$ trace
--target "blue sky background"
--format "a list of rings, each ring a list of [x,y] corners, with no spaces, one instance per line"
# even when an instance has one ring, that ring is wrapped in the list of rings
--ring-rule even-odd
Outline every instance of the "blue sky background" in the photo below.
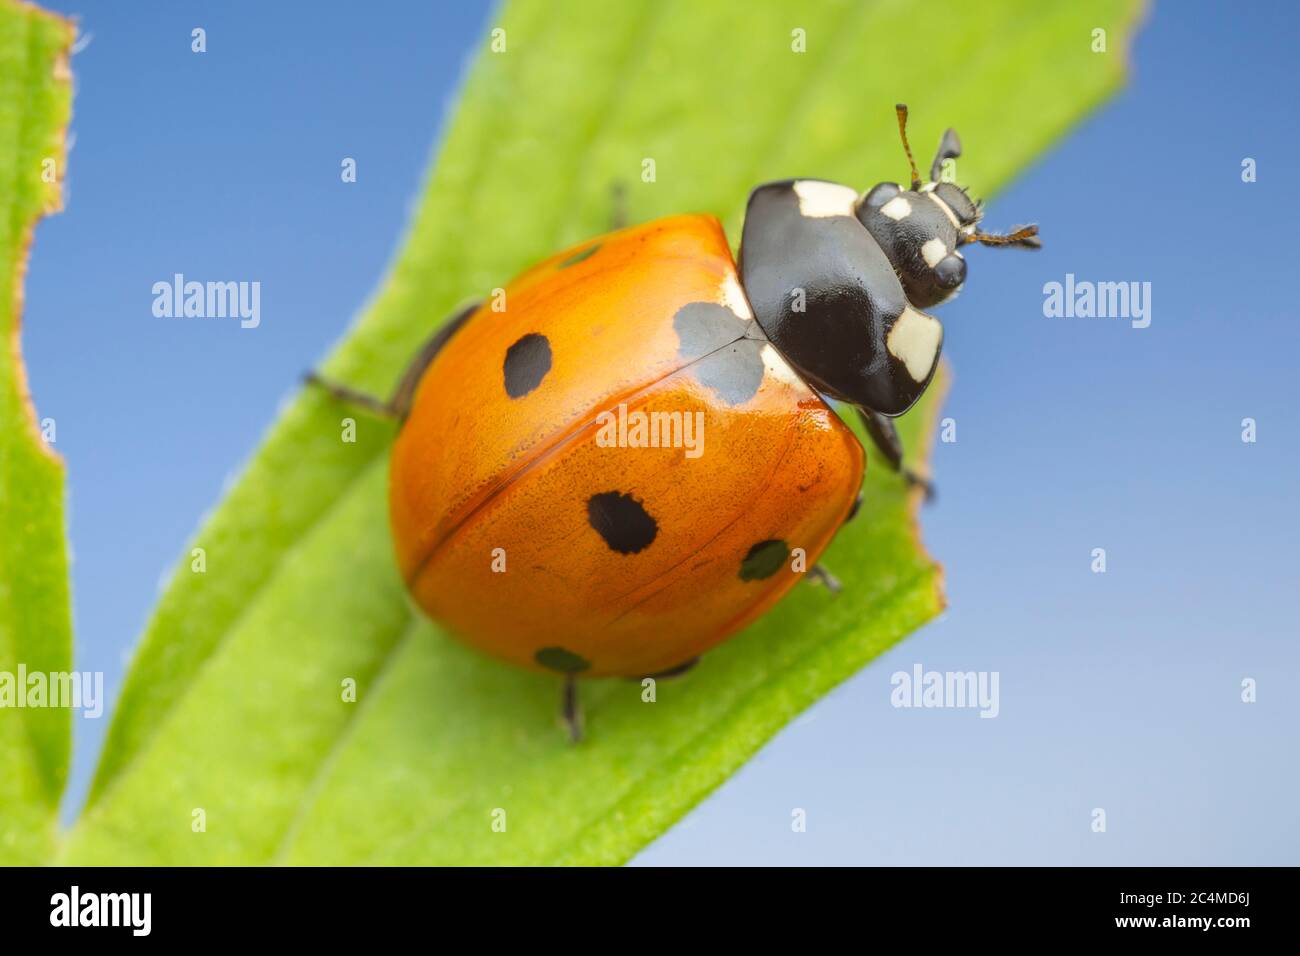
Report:
[[[944,412],[957,421],[957,441],[935,449],[941,499],[924,514],[925,541],[948,569],[949,613],[825,698],[638,861],[644,863],[1300,863],[1300,818],[1295,811],[1300,695],[1297,477],[1300,472],[1295,284],[1297,15],[1289,5],[1168,3],[1156,8],[1136,42],[1130,86],[1007,189],[989,209],[993,226],[1035,219],[1044,225],[1042,253],[971,251],[971,280],[956,307],[942,310],[956,380]],[[54,2],[47,5],[79,17],[92,42],[79,54],[68,209],[39,227],[28,279],[24,349],[40,414],[57,419],[57,447],[68,461],[78,669],[102,670],[115,698],[129,653],[157,596],[157,582],[253,447],[302,370],[326,352],[377,285],[401,235],[443,115],[488,8],[391,1],[380,19],[349,4],[217,4]],[[146,290],[174,269],[198,276],[260,277],[266,321],[255,334],[233,334],[224,324],[158,322]],[[893,709],[889,675],[918,663],[931,670],[999,671],[1001,716],[983,721],[973,711]],[[1070,272],[1082,279],[1152,283],[1152,325],[1141,331],[1119,320],[1044,318],[1041,286]],[[69,814],[81,803],[107,719],[79,720]],[[198,11],[223,56],[195,59],[184,41]],[[339,156],[362,160],[357,186],[337,189]],[[1242,418],[1257,419],[1258,443],[1241,443]],[[1094,547],[1107,549],[1108,573],[1090,573]],[[1258,161],[1258,183],[1241,183],[1242,158]],[[1258,703],[1240,702],[1240,682],[1258,681]],[[1090,832],[1092,808],[1107,810],[1107,833]],[[790,832],[793,807],[807,810],[807,833]]]

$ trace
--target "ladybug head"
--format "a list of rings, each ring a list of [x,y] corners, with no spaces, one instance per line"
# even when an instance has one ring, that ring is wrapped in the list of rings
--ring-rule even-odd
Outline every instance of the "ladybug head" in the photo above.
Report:
[[[974,242],[992,245],[1015,245],[1033,248],[1040,247],[1037,226],[1018,227],[1006,235],[987,234],[977,229],[982,215],[982,207],[957,184],[940,180],[945,162],[961,155],[960,141],[952,128],[945,131],[930,169],[930,181],[921,181],[906,136],[907,107],[901,103],[896,107],[900,132],[911,170],[910,190],[897,183],[886,182],[876,185],[858,201],[856,216],[884,250],[899,277],[911,304],[922,309],[945,301],[957,292],[966,278],[966,263],[959,247]]]

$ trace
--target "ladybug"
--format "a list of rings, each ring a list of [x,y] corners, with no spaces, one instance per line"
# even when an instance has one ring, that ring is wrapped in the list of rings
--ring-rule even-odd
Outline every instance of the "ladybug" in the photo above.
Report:
[[[329,393],[400,421],[390,461],[390,518],[398,568],[416,604],[466,642],[509,663],[563,676],[562,714],[574,741],[582,736],[576,677],[666,677],[686,671],[706,651],[760,616],[808,573],[834,590],[839,584],[815,562],[859,504],[865,451],[827,402],[851,404],[888,465],[928,494],[928,483],[903,466],[903,450],[892,420],[915,404],[936,373],[943,337],[940,321],[923,310],[953,297],[966,277],[965,244],[1039,246],[1035,225],[998,235],[980,232],[981,207],[961,187],[939,180],[942,163],[961,154],[955,131],[945,132],[926,183],[921,181],[906,138],[906,106],[896,111],[911,174],[910,187],[886,181],[861,196],[849,186],[811,178],[760,184],[749,197],[737,263],[718,219],[704,215],[673,216],[590,239],[535,266],[504,287],[505,310],[475,303],[456,314],[422,348],[386,402],[311,375]]]

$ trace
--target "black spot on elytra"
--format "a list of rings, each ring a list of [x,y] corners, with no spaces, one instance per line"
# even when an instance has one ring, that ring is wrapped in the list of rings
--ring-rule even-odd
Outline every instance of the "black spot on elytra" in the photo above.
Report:
[[[578,655],[561,647],[553,646],[539,649],[535,652],[534,659],[540,665],[550,670],[566,674],[574,674],[590,669],[590,662]]]
[[[728,308],[717,303],[695,302],[681,307],[674,316],[674,328],[679,340],[679,354],[685,358],[699,361],[691,367],[691,373],[729,405],[740,405],[752,398],[762,383],[764,372],[761,351],[767,341],[756,322],[743,320]]]
[[[679,354],[688,359],[698,358],[745,336],[749,323],[721,304],[709,302],[693,302],[683,306],[674,314],[673,325],[679,340]]]
[[[574,265],[583,261],[595,254],[601,247],[601,242],[576,252],[563,260],[557,265],[557,269],[562,269]]]
[[[506,352],[503,368],[505,390],[511,398],[519,398],[534,390],[541,382],[552,366],[552,354],[548,339],[543,335],[536,333],[528,333],[512,344]]]
[[[647,548],[657,535],[657,524],[641,504],[629,494],[612,491],[594,495],[589,499],[587,509],[590,524],[601,536],[612,550],[622,554],[635,554]]]
[[[765,371],[761,354],[763,342],[747,338],[735,342],[702,359],[689,370],[700,382],[714,391],[721,400],[732,406],[741,405],[753,398],[762,383]]]
[[[741,564],[739,576],[743,581],[761,580],[771,577],[784,565],[789,554],[789,548],[784,541],[772,539],[759,542],[751,547]]]

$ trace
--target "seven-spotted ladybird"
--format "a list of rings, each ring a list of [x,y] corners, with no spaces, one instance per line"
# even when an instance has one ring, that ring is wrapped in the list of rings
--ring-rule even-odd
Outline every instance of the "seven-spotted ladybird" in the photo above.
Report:
[[[757,186],[749,198],[737,265],[718,219],[704,215],[673,216],[592,239],[538,264],[504,287],[504,312],[477,303],[449,319],[420,352],[387,402],[309,375],[331,393],[401,421],[390,465],[390,515],[398,568],[417,604],[464,641],[512,664],[564,675],[563,713],[574,740],[582,733],[574,678],[667,676],[687,669],[700,655],[764,613],[799,580],[802,567],[833,588],[836,581],[814,563],[858,505],[864,450],[826,401],[833,398],[854,406],[887,464],[928,493],[928,484],[907,469],[892,419],[910,409],[936,373],[942,341],[940,321],[922,310],[952,297],[966,278],[961,246],[973,243],[1038,247],[1036,226],[997,236],[978,230],[982,210],[959,186],[939,180],[943,162],[961,153],[956,133],[945,132],[926,183],[921,181],[906,138],[906,106],[896,107],[911,172],[910,188],[886,181],[860,196],[849,186],[808,178]]]

